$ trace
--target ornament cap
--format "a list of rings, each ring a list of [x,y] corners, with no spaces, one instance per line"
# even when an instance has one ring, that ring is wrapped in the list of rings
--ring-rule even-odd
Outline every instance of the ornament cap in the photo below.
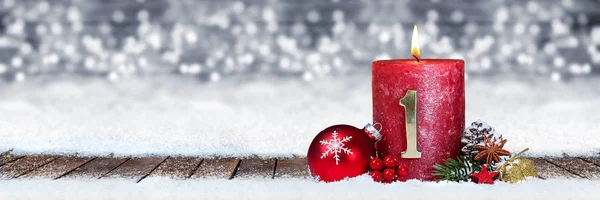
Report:
[[[382,135],[381,135],[379,130],[376,128],[374,127],[379,123],[374,124],[370,124],[370,123],[366,125],[365,126],[363,129],[369,136],[370,137],[375,141],[379,141],[381,139]],[[379,125],[381,126],[380,123]]]

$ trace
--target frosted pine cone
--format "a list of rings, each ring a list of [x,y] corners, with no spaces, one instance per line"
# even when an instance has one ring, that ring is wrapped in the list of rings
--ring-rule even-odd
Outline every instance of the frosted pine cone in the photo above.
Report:
[[[480,152],[474,148],[472,148],[476,145],[480,144],[479,145],[483,144],[484,136],[486,136],[491,139],[494,138],[501,141],[502,139],[502,135],[496,132],[495,129],[486,123],[480,120],[477,120],[464,130],[463,135],[461,139],[461,143],[463,146],[461,150],[461,154],[469,156],[475,156]]]

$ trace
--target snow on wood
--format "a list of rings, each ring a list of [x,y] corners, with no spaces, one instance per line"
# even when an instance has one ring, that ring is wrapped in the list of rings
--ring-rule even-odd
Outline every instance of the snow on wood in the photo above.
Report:
[[[254,155],[272,157],[305,155],[308,145],[319,131],[328,126],[342,123],[359,126],[372,121],[370,76],[351,76],[316,80],[312,82],[304,83],[274,79],[256,80],[242,83],[223,82],[216,84],[200,84],[192,80],[163,77],[151,80],[133,79],[114,84],[91,80],[83,81],[67,79],[48,82],[30,81],[0,88],[0,149],[14,149],[14,153],[49,153],[67,154],[78,152],[86,156],[100,156],[113,153],[118,156],[145,156],[150,155],[173,156],[226,156],[241,157]],[[474,79],[467,80],[466,123],[481,119],[489,123],[508,140],[507,150],[517,152],[529,146],[528,156],[561,156],[565,153],[575,156],[597,156],[599,141],[597,123],[600,119],[600,97],[596,88],[588,86],[600,84],[600,79],[574,80],[568,83],[559,83],[539,81],[529,83],[516,80],[488,78],[490,80]]]
[[[123,178],[132,179],[138,182],[147,176],[163,162],[166,160],[166,157],[148,157],[144,158],[133,158],[128,160],[124,163],[113,170],[101,178]]]
[[[165,177],[177,179],[184,179],[188,178],[192,175],[202,162],[204,158],[190,157],[170,157],[154,170],[149,177]]]
[[[542,158],[532,158],[536,167],[539,176],[544,179],[559,178],[580,178],[580,177],[567,171],[567,170],[561,168],[549,162]]]
[[[63,176],[63,178],[69,179],[74,178],[100,178],[113,170],[129,159],[126,158],[102,157],[99,157],[82,166]]]
[[[51,162],[28,173],[22,176],[24,178],[46,178],[53,179],[58,178],[66,174],[88,162],[94,158],[87,157],[61,157]]]
[[[234,178],[273,178],[273,174],[275,166],[275,159],[248,158],[249,159],[242,159],[235,175]]]
[[[568,171],[584,178],[592,179],[596,179],[600,178],[600,167],[597,166],[592,163],[584,161],[584,160],[577,158],[548,158],[547,160],[552,163],[555,164]]]
[[[204,159],[201,165],[191,177],[192,178],[212,178],[229,179],[233,178],[238,167],[240,163],[240,159],[236,158],[215,158],[211,159]]]
[[[48,163],[49,163],[58,158],[57,156],[41,155],[31,155],[20,159],[2,166],[0,176],[8,178],[17,178]]]
[[[274,178],[309,178],[308,169],[306,161],[306,158],[302,157],[298,158],[290,158],[278,159],[277,162],[276,170],[275,171]]]

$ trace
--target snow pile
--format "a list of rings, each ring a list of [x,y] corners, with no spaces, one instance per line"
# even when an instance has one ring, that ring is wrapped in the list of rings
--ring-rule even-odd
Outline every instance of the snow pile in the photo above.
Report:
[[[482,197],[486,199],[596,199],[600,198],[600,182],[588,180],[568,180],[560,179],[542,180],[536,179],[516,184],[510,184],[499,182],[494,185],[479,185],[472,183],[443,183],[411,181],[386,185],[374,182],[366,175],[355,179],[328,184],[319,183],[306,179],[295,179],[275,180],[269,179],[235,180],[174,180],[159,178],[149,178],[137,184],[130,180],[115,179],[105,180],[25,180],[21,179],[0,181],[0,199],[138,199],[345,199],[468,199]]]
[[[328,126],[343,123],[361,127],[371,121],[371,92],[369,76],[350,76],[316,80],[312,82],[303,82],[275,79],[247,81],[231,81],[208,84],[202,84],[192,79],[169,77],[138,78],[113,84],[100,80],[78,80],[73,78],[49,81],[33,80],[17,84],[0,85],[0,150],[12,149],[16,152],[47,153],[70,153],[77,152],[89,155],[103,155],[111,153],[122,155],[142,155],[151,154],[174,155],[253,155],[276,156],[305,155],[309,144],[317,133]],[[544,80],[532,82],[521,82],[502,79],[487,80],[469,79],[467,83],[467,125],[479,118],[487,122],[508,140],[506,148],[516,152],[530,146],[529,155],[596,155],[600,150],[600,138],[596,136],[600,129],[597,123],[600,119],[600,89],[592,86],[600,84],[600,79],[580,79],[567,83],[561,83]]]

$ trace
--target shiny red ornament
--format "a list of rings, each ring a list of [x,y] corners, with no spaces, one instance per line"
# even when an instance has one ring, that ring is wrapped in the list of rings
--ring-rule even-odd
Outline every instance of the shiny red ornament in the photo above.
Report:
[[[383,174],[379,171],[373,171],[369,173],[369,174],[375,182],[382,182],[383,180]]]
[[[407,176],[408,174],[408,167],[404,164],[400,164],[397,169],[397,172],[396,172],[398,176],[403,177]]]
[[[499,172],[488,172],[485,166],[483,164],[481,170],[479,173],[477,173],[470,175],[471,180],[479,184],[483,184],[485,183],[490,184],[494,184],[494,180],[499,176]]]
[[[383,171],[383,176],[384,180],[388,181],[389,182],[394,181],[396,177],[396,173],[395,173],[394,169],[390,168],[388,168]]]
[[[406,177],[402,176],[398,176],[396,179],[396,181],[405,182],[406,182]]]
[[[383,168],[383,161],[379,158],[374,158],[369,162],[369,166],[371,170],[376,171],[381,171]]]
[[[397,161],[396,157],[392,155],[389,155],[385,157],[383,161],[384,162],[384,166],[387,168],[393,168],[397,166]]]
[[[380,138],[379,132],[370,123],[362,129],[347,125],[335,125],[327,128],[320,132],[313,140],[309,147],[307,154],[307,163],[310,174],[316,179],[320,181],[329,182],[337,181],[358,176],[368,172],[369,166],[369,161],[376,156],[374,142]]]

